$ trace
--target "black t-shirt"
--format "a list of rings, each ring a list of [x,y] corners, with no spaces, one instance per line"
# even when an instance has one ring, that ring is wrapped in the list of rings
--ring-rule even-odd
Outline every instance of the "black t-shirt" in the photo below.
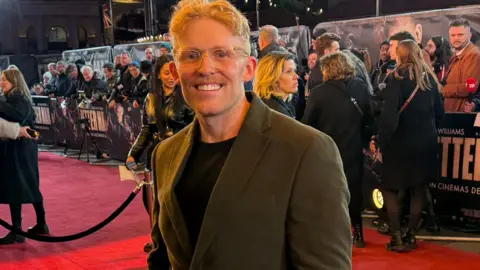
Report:
[[[198,140],[193,144],[193,148],[188,160],[183,174],[175,188],[175,193],[177,197],[182,214],[186,223],[192,247],[195,248],[198,238],[206,209],[212,192],[234,142],[235,138],[221,142],[215,143],[205,143]]]

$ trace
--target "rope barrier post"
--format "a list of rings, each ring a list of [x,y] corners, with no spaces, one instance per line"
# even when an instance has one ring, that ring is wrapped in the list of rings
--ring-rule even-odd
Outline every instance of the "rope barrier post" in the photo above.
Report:
[[[150,219],[150,225],[152,228],[153,224],[153,208],[154,190],[154,186],[151,178],[151,172],[147,170],[144,173],[144,181],[145,183],[144,188],[146,189],[147,205],[147,209]]]

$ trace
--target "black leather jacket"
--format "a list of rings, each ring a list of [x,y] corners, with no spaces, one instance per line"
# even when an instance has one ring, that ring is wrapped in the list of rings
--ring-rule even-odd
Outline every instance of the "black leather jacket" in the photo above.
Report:
[[[142,116],[142,128],[135,142],[130,150],[129,155],[133,157],[138,162],[145,149],[150,148],[148,152],[151,152],[156,145],[158,143],[164,139],[169,137],[178,132],[193,121],[194,115],[193,111],[188,107],[183,98],[180,87],[178,87],[168,96],[163,96],[163,91],[159,95],[152,92],[148,93],[143,107]],[[147,154],[148,162],[150,158],[150,153]]]

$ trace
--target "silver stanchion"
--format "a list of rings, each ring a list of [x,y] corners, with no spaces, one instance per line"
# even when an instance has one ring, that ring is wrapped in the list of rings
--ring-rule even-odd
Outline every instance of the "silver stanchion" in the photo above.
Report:
[[[480,238],[478,237],[464,237],[436,236],[428,236],[416,235],[416,239],[420,240],[437,241],[442,241],[461,242],[480,242]]]

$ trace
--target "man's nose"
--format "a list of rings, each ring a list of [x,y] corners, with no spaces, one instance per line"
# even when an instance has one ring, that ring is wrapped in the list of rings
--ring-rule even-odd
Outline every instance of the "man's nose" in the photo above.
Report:
[[[216,69],[209,55],[207,54],[203,54],[200,60],[198,61],[200,61],[199,65],[198,70],[200,73],[213,73]]]

